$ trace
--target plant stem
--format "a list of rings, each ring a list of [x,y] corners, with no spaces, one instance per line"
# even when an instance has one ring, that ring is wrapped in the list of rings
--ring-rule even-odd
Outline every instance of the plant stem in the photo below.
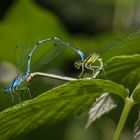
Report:
[[[134,104],[134,101],[132,97],[127,97],[125,100],[125,104],[120,118],[119,123],[116,130],[115,135],[113,140],[119,140],[120,138],[120,136],[122,132],[124,125],[127,119],[129,113]]]

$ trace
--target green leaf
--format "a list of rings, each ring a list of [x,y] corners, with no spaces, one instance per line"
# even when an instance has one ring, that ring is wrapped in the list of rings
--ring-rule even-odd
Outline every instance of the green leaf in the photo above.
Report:
[[[97,97],[98,97],[103,93],[107,92],[116,94],[122,97],[122,98],[126,98],[128,95],[128,90],[114,82],[106,80],[101,80],[98,79],[94,80],[81,80],[73,81],[69,83],[63,85],[46,92],[35,98],[31,100],[26,101],[22,103],[7,109],[0,113],[0,139],[4,139],[13,138],[19,135],[24,134],[44,124],[50,125],[57,122],[62,120],[68,117],[73,117],[71,116],[79,115],[89,108],[93,103]]]
[[[132,95],[133,98],[136,103],[140,103],[140,82],[139,82],[133,92]]]
[[[122,84],[131,89],[133,89],[137,84],[139,80],[140,82],[140,55],[138,54],[134,54],[136,55],[130,55],[116,56],[110,59],[106,64],[106,69],[107,77],[111,80],[116,81]]]

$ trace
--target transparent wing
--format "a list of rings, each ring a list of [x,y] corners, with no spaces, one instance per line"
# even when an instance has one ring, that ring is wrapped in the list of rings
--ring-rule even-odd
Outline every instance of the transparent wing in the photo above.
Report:
[[[64,47],[67,48],[65,47],[69,48],[74,51],[80,56],[82,60],[84,59],[84,55],[83,52],[82,52],[71,44],[70,43],[60,39],[61,38],[55,37],[51,37],[53,38],[49,38],[42,40],[38,41],[32,49],[30,53],[29,52],[28,61],[28,65],[27,72],[33,71],[36,70],[36,69],[41,67],[45,64],[46,64],[51,61],[57,56],[61,53]],[[35,61],[32,60],[32,58],[33,56]],[[36,62],[35,64],[33,63]],[[33,64],[35,65],[32,65]]]
[[[17,73],[18,75],[22,73],[20,72],[24,72],[26,69],[27,63],[27,59],[29,52],[28,46],[29,47],[27,43],[24,43],[24,44],[16,46],[15,50],[16,54],[16,59],[17,69]]]
[[[140,25],[137,25],[133,26],[125,30],[124,30],[112,40],[105,44],[104,48],[103,48],[97,53],[101,54],[110,49],[111,49],[123,46],[124,45],[131,41],[135,40],[140,39]]]
[[[59,55],[63,52],[64,47],[58,43],[57,43],[53,44],[53,46],[51,48],[51,50],[47,50],[45,53],[44,52],[42,56],[38,57],[38,60],[34,63],[31,65],[31,72],[36,70],[40,68],[50,62]]]
[[[37,69],[50,62],[51,61],[63,51],[64,47],[67,48],[65,47],[69,48],[78,54],[81,58],[82,61],[84,59],[84,55],[82,51],[81,51],[71,44],[70,43],[60,39],[61,38],[55,37],[51,37],[53,38],[49,38],[42,40],[41,40],[36,43],[32,43],[34,42],[27,43],[21,46],[16,47],[16,55],[18,71],[18,74],[21,74],[21,69],[23,73],[37,70]]]

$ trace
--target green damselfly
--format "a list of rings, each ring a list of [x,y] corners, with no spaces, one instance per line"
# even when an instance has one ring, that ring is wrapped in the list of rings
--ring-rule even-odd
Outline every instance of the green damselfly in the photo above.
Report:
[[[98,53],[93,53],[89,56],[83,60],[79,60],[74,63],[76,64],[74,64],[77,69],[80,69],[81,67],[82,70],[79,76],[80,78],[82,77],[85,70],[88,69],[86,70],[90,70],[92,71],[92,75],[91,78],[96,78],[102,70],[104,72],[105,78],[106,76],[104,69],[104,64],[102,60],[101,56],[104,52],[109,50],[110,49],[111,49],[122,46],[122,45],[127,44],[131,41],[135,40],[140,39],[140,26],[133,26],[135,27],[130,27],[127,31],[123,32],[117,37],[110,42],[105,45]]]

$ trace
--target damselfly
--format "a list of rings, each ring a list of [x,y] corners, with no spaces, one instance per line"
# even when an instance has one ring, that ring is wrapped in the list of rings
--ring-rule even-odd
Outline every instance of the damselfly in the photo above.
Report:
[[[4,93],[10,93],[12,98],[12,103],[14,100],[13,94],[16,94],[19,98],[20,102],[21,101],[20,96],[15,92],[20,91],[27,90],[31,98],[31,95],[30,88],[26,86],[27,87],[21,87],[22,83],[26,81],[30,81],[32,76],[31,75],[31,60],[33,55],[36,50],[41,44],[46,43],[49,41],[55,40],[59,42],[61,44],[69,47],[74,50],[74,51],[80,55],[82,61],[83,59],[84,61],[84,54],[79,50],[75,47],[67,42],[56,37],[51,37],[53,38],[48,38],[37,42],[36,44],[30,52],[28,56],[27,65],[26,71],[25,73],[21,75],[17,75],[17,76],[7,88],[6,86],[3,90]],[[59,46],[55,46],[57,47],[54,47],[49,56],[50,57],[51,57],[51,59],[49,58],[44,62],[46,63],[49,59],[49,61],[53,58],[58,55],[60,51],[58,50],[60,50]],[[68,80],[72,80],[66,77],[63,79]],[[46,56],[45,58],[47,58]]]
[[[103,69],[103,71],[106,78],[106,75],[104,69],[104,64],[101,57],[99,56],[102,54],[106,51],[112,48],[120,47],[121,46],[133,40],[140,39],[140,28],[139,26],[135,26],[130,28],[126,31],[122,33],[121,34],[121,35],[116,38],[112,41],[110,42],[103,48],[97,53],[93,53],[88,57],[83,60],[82,59],[75,62],[75,64],[74,64],[77,69],[80,69],[81,67],[82,70],[79,76],[80,78],[82,77],[85,70],[85,69],[93,71],[92,72],[92,76],[90,77],[95,78],[96,78]],[[98,65],[95,65],[96,64]]]

